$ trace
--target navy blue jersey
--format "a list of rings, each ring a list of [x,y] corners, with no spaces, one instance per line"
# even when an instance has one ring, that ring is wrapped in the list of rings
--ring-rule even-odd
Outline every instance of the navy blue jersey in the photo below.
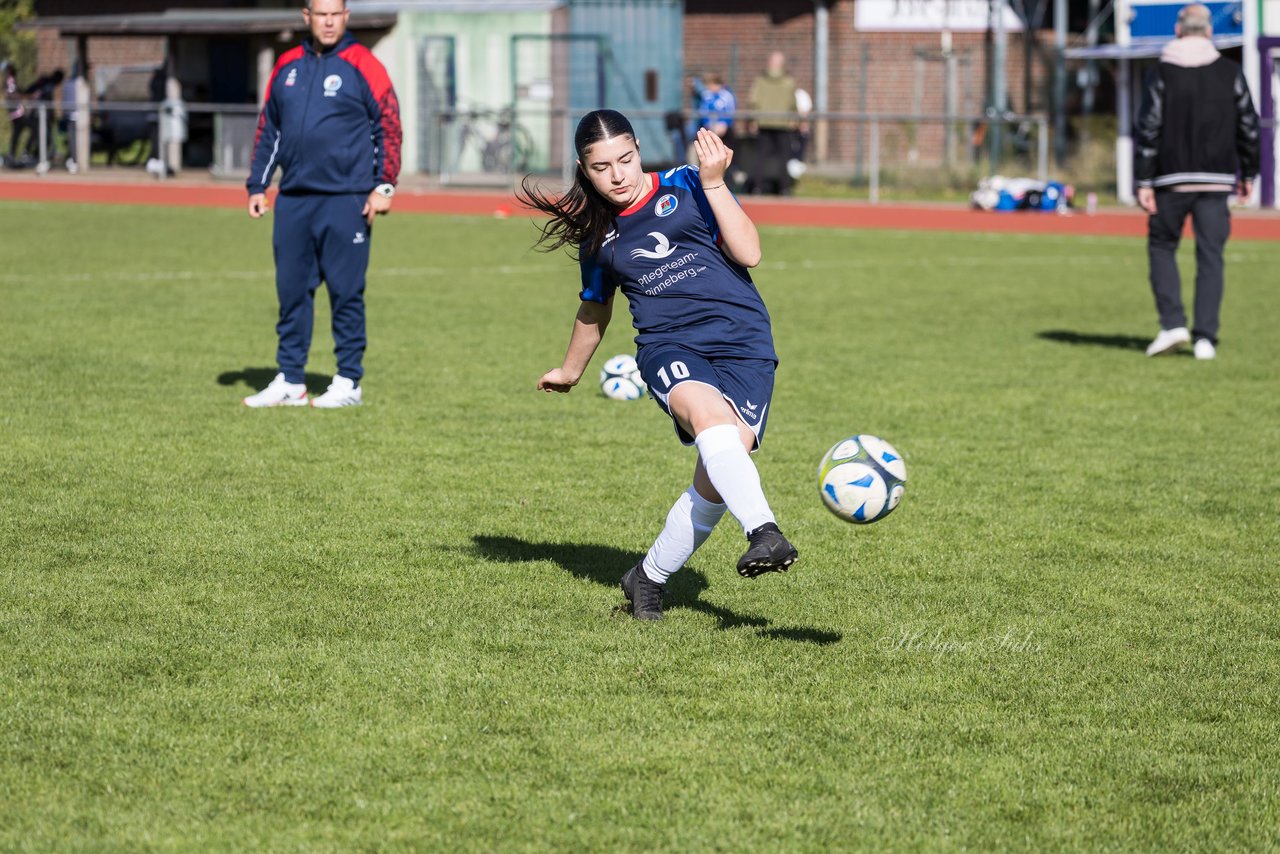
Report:
[[[676,344],[707,358],[722,357],[776,360],[769,314],[746,269],[727,258],[720,248],[720,235],[711,207],[700,185],[696,168],[682,166],[660,175],[653,173],[654,188],[647,196],[618,215],[598,254],[581,259],[582,300],[606,303],[617,289],[629,300],[638,349],[660,344]]]

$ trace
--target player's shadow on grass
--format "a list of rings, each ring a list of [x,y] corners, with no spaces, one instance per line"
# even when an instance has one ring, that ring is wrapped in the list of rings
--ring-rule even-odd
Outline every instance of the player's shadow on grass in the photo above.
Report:
[[[1087,345],[1145,352],[1146,348],[1150,342],[1150,338],[1121,335],[1104,335],[1084,333],[1065,330],[1048,330],[1037,333],[1037,337],[1045,340],[1074,345]]]
[[[615,590],[620,601],[625,601],[619,586],[620,577],[643,558],[644,554],[596,544],[558,543],[534,543],[512,537],[476,535],[472,538],[476,549],[486,559],[510,563],[549,561],[555,563],[574,576],[591,580]],[[744,615],[699,599],[701,593],[708,588],[707,579],[699,572],[687,567],[673,576],[668,585],[666,600],[668,608],[686,608],[715,617],[719,629],[753,627],[761,637],[826,645],[837,643],[843,638],[840,633],[805,627],[775,628],[768,619],[752,615]],[[769,579],[759,579],[755,583],[767,583]]]
[[[220,374],[217,378],[218,384],[224,386],[233,386],[239,383],[244,383],[250,392],[256,392],[266,387],[274,378],[278,371],[278,368],[253,368],[247,367],[238,371],[227,371]],[[320,394],[326,391],[331,380],[330,376],[308,372],[304,374],[304,381],[309,394]]]

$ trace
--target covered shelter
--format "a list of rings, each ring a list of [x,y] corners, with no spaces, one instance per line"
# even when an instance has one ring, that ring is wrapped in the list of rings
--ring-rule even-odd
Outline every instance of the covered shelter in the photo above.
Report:
[[[191,67],[183,62],[183,49],[201,45],[209,79],[240,98],[218,98],[211,89],[212,99],[244,111],[246,95],[256,105],[264,92],[279,50],[300,40],[307,32],[299,9],[171,9],[155,13],[42,16],[21,25],[24,29],[56,31],[60,37],[75,40],[75,108],[77,117],[88,117],[92,108],[88,72],[94,58],[88,54],[90,37],[159,37],[164,39],[164,109],[161,121],[163,152],[156,152],[175,173],[181,167],[185,120],[182,110],[183,72]],[[396,26],[396,12],[352,10],[348,29],[363,41],[375,40]],[[76,120],[73,148],[77,162],[86,170],[90,164],[90,122]]]

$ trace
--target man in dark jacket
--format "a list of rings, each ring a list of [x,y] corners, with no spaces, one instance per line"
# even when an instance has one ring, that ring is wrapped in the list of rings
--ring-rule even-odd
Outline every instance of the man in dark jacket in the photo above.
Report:
[[[1223,252],[1230,230],[1229,197],[1234,190],[1243,201],[1249,198],[1259,162],[1259,120],[1240,66],[1220,55],[1211,41],[1210,9],[1195,3],[1180,10],[1175,31],[1178,37],[1164,48],[1159,63],[1146,77],[1138,122],[1134,171],[1139,205],[1149,213],[1148,251],[1151,283],[1162,329],[1147,349],[1148,357],[1171,352],[1193,341],[1196,359],[1215,358],[1223,287]],[[1196,238],[1197,267],[1194,329],[1189,331],[1181,297],[1181,284],[1175,258],[1184,222],[1190,213]]]
[[[310,30],[310,39],[281,56],[272,73],[258,127],[252,170],[247,183],[250,217],[259,218],[268,210],[265,193],[277,166],[283,170],[274,221],[273,238],[279,306],[277,363],[280,371],[266,389],[243,400],[248,407],[305,406],[332,408],[361,404],[362,359],[366,345],[364,291],[374,217],[389,212],[400,167],[401,130],[398,101],[384,66],[346,31],[349,13],[346,0],[307,0],[303,13]],[[304,373],[312,332],[314,294],[322,278],[329,291],[338,371],[326,392],[308,402]]]

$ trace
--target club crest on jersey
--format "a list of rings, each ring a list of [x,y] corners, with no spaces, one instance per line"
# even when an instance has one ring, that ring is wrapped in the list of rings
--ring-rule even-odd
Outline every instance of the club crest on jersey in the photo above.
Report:
[[[287,77],[284,85],[288,87],[295,86],[298,72],[297,67],[291,68]]]
[[[633,259],[643,258],[657,260],[668,257],[678,248],[678,244],[673,245],[665,235],[659,232],[650,232],[649,236],[655,238],[656,242],[654,249],[650,250],[642,248],[633,249],[630,254]]]
[[[336,74],[327,76],[323,83],[325,97],[335,97],[342,84],[342,78]]]
[[[665,217],[675,212],[678,206],[678,201],[674,195],[670,194],[666,194],[657,200],[655,207],[655,212],[658,217]]]

